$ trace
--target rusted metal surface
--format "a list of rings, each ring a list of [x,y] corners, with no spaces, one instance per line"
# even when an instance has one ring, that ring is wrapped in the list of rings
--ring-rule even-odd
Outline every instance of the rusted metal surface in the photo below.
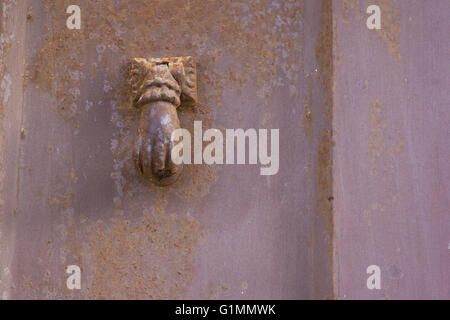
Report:
[[[150,6],[147,1],[78,1],[82,14],[82,30],[66,29],[67,9],[71,1],[3,0],[1,4],[0,81],[1,132],[0,185],[0,294],[3,299],[105,299],[221,298],[226,299],[449,298],[448,216],[448,84],[448,1],[374,1],[382,7],[383,30],[370,32],[365,25],[367,2],[354,0],[255,1],[154,0]],[[147,181],[136,169],[132,155],[141,113],[130,104],[127,62],[132,57],[171,57],[196,56],[198,77],[198,105],[177,109],[181,127],[193,131],[193,120],[202,120],[204,128],[280,128],[280,170],[276,176],[261,176],[256,166],[186,165],[176,184],[161,188]],[[371,290],[366,288],[366,267],[379,264],[382,271],[382,290]],[[81,290],[67,290],[65,269],[70,265],[79,265],[82,272]]]
[[[78,1],[82,14],[82,30],[68,30],[65,26],[69,1],[22,1],[4,0],[4,32],[13,33],[2,76],[12,76],[14,91],[4,105],[3,131],[7,134],[2,150],[6,163],[2,164],[3,179],[1,289],[4,298],[144,298],[332,298],[330,216],[315,213],[327,196],[321,191],[329,164],[327,159],[319,168],[316,157],[329,158],[328,138],[321,138],[330,127],[323,108],[324,88],[317,72],[316,53],[322,6],[321,2],[283,1],[152,1],[152,6],[146,1]],[[178,109],[181,127],[192,130],[193,120],[202,120],[205,128],[281,128],[280,171],[276,176],[263,177],[254,166],[186,166],[181,177],[174,185],[161,189],[143,179],[133,164],[132,151],[140,114],[128,104],[126,60],[133,57],[164,57],[194,55],[198,63],[199,104],[194,108]],[[66,287],[67,265],[79,265],[82,272],[82,290],[69,291]],[[309,99],[309,116],[304,110],[304,99]]]

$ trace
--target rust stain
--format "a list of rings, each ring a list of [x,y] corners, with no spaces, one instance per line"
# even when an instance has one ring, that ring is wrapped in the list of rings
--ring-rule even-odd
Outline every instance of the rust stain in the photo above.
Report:
[[[55,195],[49,198],[47,202],[48,207],[58,206],[59,207],[63,209],[67,209],[71,207],[76,196],[74,193],[66,193],[68,194],[59,195]]]
[[[317,203],[317,212],[323,214],[327,219],[328,224],[327,228],[328,232],[333,233],[333,190],[332,186],[333,178],[332,171],[333,165],[332,154],[333,142],[330,130],[325,130],[321,132],[320,139],[320,144],[317,151],[317,158],[316,177],[318,185],[318,191],[319,193]]]
[[[377,174],[376,160],[383,154],[385,147],[384,134],[384,130],[386,127],[386,123],[383,116],[381,104],[379,100],[374,100],[376,101],[371,101],[370,120],[370,135],[369,146],[371,155],[370,160],[372,166],[371,171],[372,176]]]
[[[310,142],[312,142],[313,134],[313,112],[312,108],[313,86],[312,78],[308,77],[308,94],[303,97],[304,114],[303,119],[303,127],[305,135],[309,138]]]
[[[188,2],[179,0],[165,0],[153,1],[151,7],[142,1],[116,1],[113,5],[105,2],[78,1],[83,13],[83,28],[78,31],[68,30],[64,27],[66,16],[61,14],[71,1],[45,0],[51,30],[45,41],[45,46],[36,54],[35,61],[29,68],[29,78],[41,88],[48,91],[53,90],[57,97],[59,107],[58,111],[65,119],[73,119],[77,114],[74,104],[79,104],[77,89],[80,85],[80,78],[86,77],[89,72],[94,73],[103,72],[110,80],[114,80],[117,69],[105,70],[101,67],[109,62],[111,54],[123,60],[128,57],[155,55],[166,56],[177,56],[180,51],[195,55],[203,66],[203,73],[198,76],[203,82],[203,88],[208,87],[207,91],[200,89],[203,95],[200,100],[217,105],[221,102],[221,93],[223,89],[242,88],[243,84],[250,81],[257,84],[259,96],[267,97],[280,85],[273,82],[280,67],[290,85],[295,85],[295,76],[301,69],[297,59],[301,59],[301,34],[290,31],[301,22],[303,1],[294,0],[284,1],[283,5],[275,4],[269,5],[257,0],[242,2],[192,0]],[[230,55],[235,61],[235,67],[221,72],[216,65],[218,59],[229,58]],[[85,67],[81,62],[87,53],[97,55],[99,62]],[[111,81],[113,90],[117,87],[115,81]]]
[[[402,153],[405,148],[405,140],[401,135],[397,134],[391,137],[386,134],[387,126],[381,102],[378,99],[370,101],[370,130],[369,145],[371,170],[370,171],[373,176],[377,176],[379,172],[379,166],[382,165],[383,173],[394,170],[394,161],[396,160],[396,156]],[[388,154],[388,158],[384,157]]]
[[[92,281],[89,285],[91,289],[88,294],[89,299],[158,299],[179,298],[183,296],[192,281],[194,274],[193,264],[195,249],[200,239],[200,223],[195,219],[187,215],[172,215],[144,210],[144,215],[139,221],[134,223],[121,218],[113,218],[110,227],[99,223],[89,229],[89,246],[86,260],[93,262],[85,265],[92,269]]]
[[[354,13],[354,18],[358,20],[361,20],[363,16],[363,12],[359,5],[359,0],[343,0],[342,2],[343,20],[348,30],[348,28],[350,24],[350,13]]]
[[[378,37],[388,46],[389,50],[395,61],[400,62],[401,58],[399,46],[400,26],[400,15],[397,9],[396,9],[392,0],[379,0],[374,3],[379,5],[382,13],[382,29],[378,33]]]
[[[397,136],[396,141],[393,145],[390,146],[389,151],[389,155],[391,160],[394,160],[396,155],[401,153],[404,150],[405,146],[405,140],[401,135]]]
[[[321,27],[316,46],[316,59],[319,65],[319,78],[322,84],[322,87],[326,96],[326,100],[325,103],[326,109],[331,109],[333,102],[332,100],[333,96],[332,94],[334,74],[333,61],[333,54],[334,34],[335,34],[332,11],[332,2],[329,0],[322,0],[322,6]],[[331,110],[326,110],[327,116]]]
[[[175,299],[184,297],[194,277],[194,264],[196,250],[203,240],[204,232],[200,222],[188,213],[178,214],[166,214],[165,209],[168,200],[161,193],[154,206],[149,208],[144,208],[141,216],[136,219],[116,215],[106,221],[94,221],[84,218],[77,219],[72,208],[65,209],[62,214],[64,219],[63,223],[54,225],[51,238],[46,241],[50,252],[60,258],[60,265],[75,264],[81,267],[83,276],[81,290],[75,292],[67,290],[63,281],[52,275],[51,265],[41,278],[24,279],[22,291],[26,294],[37,299],[161,299]],[[63,243],[62,247],[55,247],[59,243]]]
[[[379,40],[383,42],[396,62],[400,62],[401,59],[399,39],[400,33],[400,16],[399,12],[395,7],[393,0],[374,0],[369,4],[378,5],[381,10],[382,27],[381,30],[377,30],[376,33]],[[350,26],[350,13],[353,13],[353,18],[362,24],[368,16],[366,13],[366,7],[361,7],[358,0],[345,0],[342,2],[343,10],[343,21],[347,28]]]
[[[328,248],[329,262],[329,270],[333,270],[334,251],[333,253],[334,229],[333,204],[333,177],[332,170],[333,166],[332,151],[334,143],[333,140],[333,133],[331,129],[321,130],[319,137],[319,143],[317,153],[315,172],[315,177],[317,185],[317,189],[316,212],[322,216],[324,222],[325,236],[321,239],[326,242]],[[334,101],[333,102],[335,80],[334,59],[334,44],[336,40],[336,27],[332,12],[332,0],[322,0],[322,13],[320,23],[321,28],[317,39],[315,55],[319,66],[318,74],[321,85],[324,98],[323,107],[323,111],[326,122],[326,127],[332,128],[332,124]],[[330,282],[331,287],[323,298],[330,299],[335,295],[334,281]]]

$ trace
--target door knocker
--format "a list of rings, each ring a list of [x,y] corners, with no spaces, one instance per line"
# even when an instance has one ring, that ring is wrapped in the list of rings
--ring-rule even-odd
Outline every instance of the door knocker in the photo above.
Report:
[[[138,130],[133,152],[134,162],[139,172],[147,179],[161,186],[166,186],[175,182],[183,169],[182,165],[175,165],[171,159],[171,154],[173,147],[172,134],[175,130],[181,128],[177,111],[178,106],[194,106],[197,102],[197,80],[195,59],[191,57],[181,57],[179,58],[135,58],[130,61],[129,80],[133,106],[140,110],[140,116]]]

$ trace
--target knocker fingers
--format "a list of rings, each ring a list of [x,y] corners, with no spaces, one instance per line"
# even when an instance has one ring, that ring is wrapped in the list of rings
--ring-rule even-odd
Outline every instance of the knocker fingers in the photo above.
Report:
[[[158,141],[154,146],[153,155],[153,173],[160,179],[164,178],[167,174],[165,168],[166,151],[166,147],[164,143],[162,141]]]

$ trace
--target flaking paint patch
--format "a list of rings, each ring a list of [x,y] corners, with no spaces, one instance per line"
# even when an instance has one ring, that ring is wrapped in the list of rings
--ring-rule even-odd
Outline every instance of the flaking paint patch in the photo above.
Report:
[[[14,35],[7,30],[7,22],[8,12],[15,3],[15,1],[6,0],[2,2],[1,10],[3,11],[1,13],[2,19],[0,27],[0,116],[3,117],[5,107],[11,94],[10,89],[12,81],[9,73],[7,72],[6,63],[11,46]]]
[[[3,77],[3,78],[0,85],[0,89],[2,92],[1,96],[3,96],[3,105],[6,105],[8,102],[9,98],[11,94],[11,86],[12,82],[10,74],[5,74]]]

